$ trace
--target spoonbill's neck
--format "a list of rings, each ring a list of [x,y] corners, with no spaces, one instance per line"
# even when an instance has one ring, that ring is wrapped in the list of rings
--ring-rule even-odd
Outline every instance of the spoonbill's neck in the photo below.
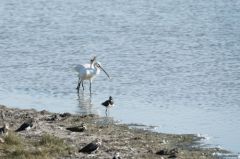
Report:
[[[95,68],[95,63],[91,63],[90,61],[90,68]]]
[[[96,66],[99,65],[95,62],[92,64],[94,69],[95,74],[99,74],[101,69],[98,67]]]
[[[95,66],[96,74],[99,74],[100,72],[100,68],[99,68]]]

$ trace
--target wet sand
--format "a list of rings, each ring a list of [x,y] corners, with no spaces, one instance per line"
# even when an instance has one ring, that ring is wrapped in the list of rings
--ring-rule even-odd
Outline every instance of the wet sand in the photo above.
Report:
[[[202,138],[192,134],[184,134],[180,135],[160,133],[153,132],[146,130],[129,127],[128,125],[116,123],[112,120],[105,117],[101,117],[93,114],[82,116],[66,113],[61,114],[48,112],[49,111],[37,111],[33,109],[25,109],[11,108],[0,105],[0,128],[5,123],[9,123],[10,128],[9,133],[18,137],[24,142],[21,151],[25,154],[16,153],[17,149],[14,145],[9,145],[11,150],[7,150],[6,142],[0,143],[0,158],[31,158],[36,154],[36,158],[96,158],[100,159],[107,158],[112,158],[117,151],[121,158],[152,159],[157,158],[166,159],[164,158],[193,159],[210,159],[218,157],[212,154],[228,152],[217,148],[204,148],[199,145]],[[37,144],[46,134],[61,140],[63,145],[59,144],[55,144],[56,148],[54,150],[59,150],[56,146],[62,146],[59,152],[58,151],[50,152]],[[102,140],[102,144],[96,152],[90,154],[80,153],[78,151],[96,138],[100,138]],[[14,131],[21,126],[21,124],[30,119],[34,119],[33,126],[30,130],[26,130],[19,132]],[[87,126],[86,130],[78,129],[83,122]],[[7,140],[6,135],[0,135],[1,140]],[[77,129],[69,130],[66,129],[70,127],[74,127]],[[39,153],[44,150],[45,155]],[[30,153],[32,155],[28,155],[26,152]]]

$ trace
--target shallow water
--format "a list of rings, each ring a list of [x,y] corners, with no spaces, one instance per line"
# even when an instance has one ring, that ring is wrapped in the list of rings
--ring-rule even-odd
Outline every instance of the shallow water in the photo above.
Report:
[[[44,109],[57,112],[94,113],[105,115],[105,110],[100,103],[107,99],[109,95],[113,96],[116,104],[110,111],[110,116],[125,123],[136,123],[157,126],[156,131],[172,133],[199,133],[209,137],[207,144],[224,147],[235,152],[240,152],[240,142],[239,138],[240,130],[240,42],[240,1],[232,0],[193,1],[167,0],[159,1],[135,0],[131,1],[123,0],[96,0],[90,1],[80,0],[38,0],[34,1],[28,0],[1,0],[0,5],[0,64],[0,103],[14,107]],[[103,72],[96,78],[92,85],[93,91],[92,99],[90,99],[88,90],[77,95],[76,91],[77,77],[73,69],[76,64],[87,63],[94,54],[113,79],[108,80]],[[85,87],[88,89],[89,83],[85,81]]]

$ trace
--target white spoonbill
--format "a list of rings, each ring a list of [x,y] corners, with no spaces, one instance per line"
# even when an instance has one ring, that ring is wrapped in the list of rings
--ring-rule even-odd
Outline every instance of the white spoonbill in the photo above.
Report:
[[[90,82],[90,88],[89,86],[90,94],[91,96],[91,84],[93,80],[96,76],[97,75],[100,73],[100,69],[104,71],[104,72],[108,77],[110,80],[110,76],[108,74],[103,68],[100,63],[101,62],[96,61],[96,57],[94,57],[94,58],[90,60],[90,64],[78,65],[75,67],[75,69],[78,73],[78,77],[79,77],[77,88],[76,88],[79,94],[79,91],[81,83],[82,83],[83,90],[84,90],[83,81],[85,80],[89,80]]]

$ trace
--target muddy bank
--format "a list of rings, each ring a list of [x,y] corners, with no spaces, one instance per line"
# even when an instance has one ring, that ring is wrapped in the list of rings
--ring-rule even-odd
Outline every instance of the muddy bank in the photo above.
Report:
[[[37,111],[33,109],[28,109],[26,110],[14,108],[9,108],[5,106],[0,106],[0,128],[7,122],[9,125],[8,137],[4,132],[0,137],[2,139],[2,143],[0,143],[0,158],[82,158],[96,158],[100,159],[107,158],[113,158],[115,153],[119,153],[121,158],[134,158],[138,159],[161,158],[172,158],[193,159],[218,158],[212,154],[220,152],[227,152],[217,148],[201,148],[198,143],[202,138],[190,134],[180,135],[157,133],[139,129],[129,128],[128,125],[116,123],[110,119],[91,114],[93,115],[80,116],[68,113],[60,114],[53,113],[46,111]],[[101,139],[101,144],[96,152],[90,154],[84,153],[80,153],[79,150],[97,138]],[[31,120],[32,126],[30,130],[23,130],[16,133],[15,130],[19,129],[22,124]]]

